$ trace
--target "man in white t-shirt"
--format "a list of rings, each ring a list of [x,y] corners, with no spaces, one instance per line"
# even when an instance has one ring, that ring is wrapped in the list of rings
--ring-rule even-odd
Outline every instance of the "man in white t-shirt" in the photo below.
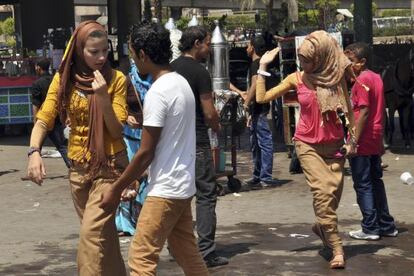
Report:
[[[146,96],[144,106],[144,120],[141,146],[129,165],[119,179],[104,192],[100,207],[109,211],[115,211],[125,188],[142,174],[149,165],[148,195],[145,201],[138,220],[136,233],[130,247],[128,264],[131,270],[131,275],[155,275],[160,253],[167,238],[169,247],[178,264],[182,267],[186,275],[209,275],[208,271],[198,249],[192,227],[191,200],[196,191],[195,182],[195,100],[190,86],[184,78],[170,69],[169,62],[171,55],[171,44],[168,31],[158,24],[151,23],[133,27],[129,45],[132,56],[140,72],[144,74],[151,74],[154,81]]]

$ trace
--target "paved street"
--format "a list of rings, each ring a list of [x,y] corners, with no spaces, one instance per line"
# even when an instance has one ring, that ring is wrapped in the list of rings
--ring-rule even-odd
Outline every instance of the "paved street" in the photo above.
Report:
[[[384,160],[389,166],[385,172],[384,180],[387,188],[390,210],[397,221],[400,234],[398,238],[384,238],[380,241],[370,242],[351,240],[345,233],[359,227],[360,212],[357,206],[350,176],[346,176],[345,186],[339,212],[340,230],[344,239],[345,251],[347,258],[347,269],[340,271],[330,271],[328,267],[326,252],[320,251],[321,243],[309,228],[314,220],[311,195],[302,175],[292,175],[288,173],[289,160],[284,152],[275,154],[274,176],[284,185],[259,191],[248,191],[245,187],[239,196],[228,194],[219,198],[217,209],[218,219],[217,240],[218,252],[230,258],[230,264],[224,267],[211,269],[212,275],[403,275],[414,275],[414,186],[403,185],[398,178],[403,171],[413,171],[414,160],[413,153],[400,149],[399,153],[386,153]],[[1,137],[0,142],[0,275],[76,275],[76,252],[79,224],[72,205],[65,166],[61,159],[45,159],[48,176],[42,187],[19,179],[25,174],[28,137]],[[158,274],[162,276],[182,275],[180,268],[170,261],[165,249],[162,253]],[[247,179],[251,170],[250,155],[243,149],[239,156],[239,177],[243,180]],[[130,238],[122,237],[121,244],[124,256],[126,261]]]

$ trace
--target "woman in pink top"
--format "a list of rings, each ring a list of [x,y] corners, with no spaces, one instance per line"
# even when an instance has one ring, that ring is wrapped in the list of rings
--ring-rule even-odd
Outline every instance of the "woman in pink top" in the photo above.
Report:
[[[265,77],[259,73],[266,71],[267,66],[275,57],[279,51],[279,47],[267,53],[261,57],[256,90],[256,99],[258,103],[265,103],[282,96],[290,90],[297,90],[300,107],[300,115],[294,136],[295,148],[307,181],[313,196],[313,205],[316,218],[316,222],[312,228],[313,232],[319,236],[326,247],[332,250],[333,257],[330,263],[330,268],[345,268],[345,261],[342,243],[338,233],[336,210],[339,204],[343,186],[343,178],[344,156],[354,152],[355,148],[353,130],[353,116],[346,85],[345,74],[353,74],[349,68],[350,62],[344,54],[335,40],[326,31],[316,31],[307,36],[298,51],[298,57],[303,71],[290,74],[282,83],[266,92],[265,87]],[[344,136],[342,124],[337,114],[339,110],[346,114],[348,126],[351,131],[351,141],[344,145]]]

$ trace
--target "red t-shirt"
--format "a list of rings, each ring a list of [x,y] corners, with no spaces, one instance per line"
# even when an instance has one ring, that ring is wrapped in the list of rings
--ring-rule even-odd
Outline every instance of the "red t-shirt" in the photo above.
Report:
[[[320,110],[315,91],[307,88],[298,75],[298,82],[297,89],[298,99],[300,106],[300,115],[295,132],[294,139],[310,144],[324,144],[335,143],[344,138],[344,134],[342,125],[335,112],[331,111],[328,112],[322,125],[323,119]]]
[[[357,77],[357,81],[352,88],[352,97],[353,109],[355,116],[355,120],[358,121],[361,107],[369,107],[369,115],[361,135],[358,142],[357,155],[379,155],[383,153],[383,123],[385,108],[385,102],[383,90],[383,81],[379,75],[369,70],[365,70]]]

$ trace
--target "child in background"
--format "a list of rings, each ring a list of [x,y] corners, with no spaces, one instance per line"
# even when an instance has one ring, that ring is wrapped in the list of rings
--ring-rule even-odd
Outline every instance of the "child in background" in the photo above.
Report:
[[[357,201],[363,217],[361,224],[362,229],[348,232],[351,238],[362,240],[378,240],[381,236],[396,237],[398,234],[393,217],[389,213],[386,194],[384,184],[382,178],[383,173],[381,165],[381,156],[384,152],[383,144],[384,114],[385,103],[383,89],[383,83],[381,77],[367,68],[369,58],[370,50],[368,45],[364,43],[354,43],[347,47],[345,53],[352,63],[352,68],[356,76],[356,81],[352,89],[352,100],[356,123],[356,130],[355,137],[358,145],[356,155],[350,159],[354,188],[357,195]]]

